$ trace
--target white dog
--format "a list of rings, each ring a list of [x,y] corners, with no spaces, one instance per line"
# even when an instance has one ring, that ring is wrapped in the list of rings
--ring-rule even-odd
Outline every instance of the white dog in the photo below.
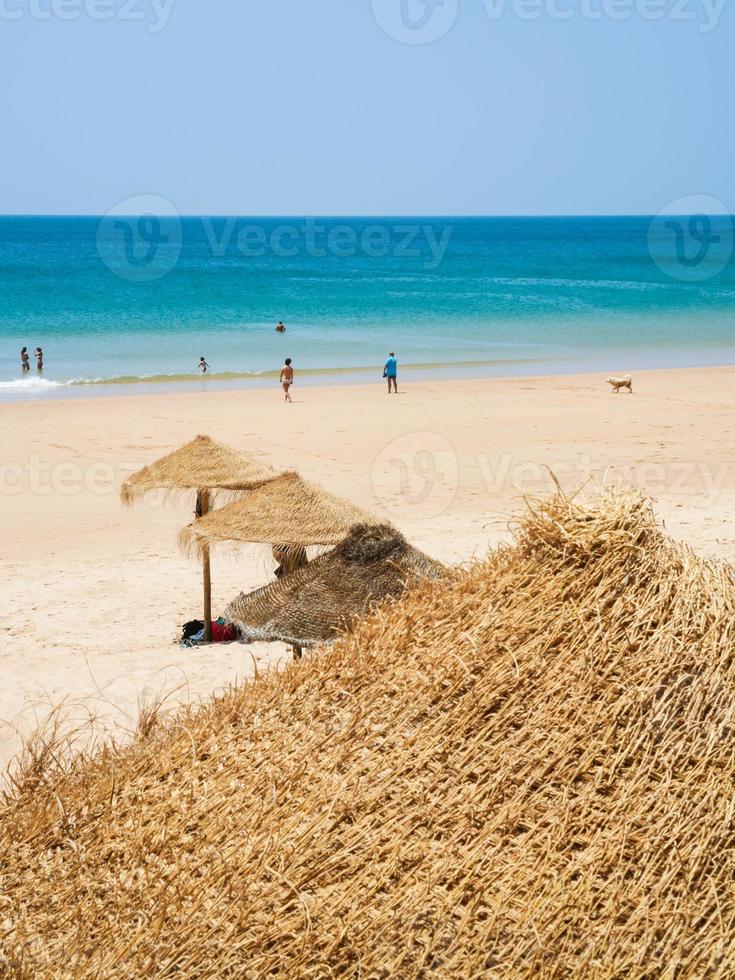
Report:
[[[627,389],[629,393],[632,393],[632,380],[630,375],[626,375],[622,377],[610,377],[607,379],[607,383],[612,386],[614,393],[618,393],[623,388]]]

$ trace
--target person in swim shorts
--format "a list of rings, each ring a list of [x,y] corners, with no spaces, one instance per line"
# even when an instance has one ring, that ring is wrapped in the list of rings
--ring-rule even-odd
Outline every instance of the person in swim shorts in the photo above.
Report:
[[[391,352],[385,364],[383,377],[387,378],[388,386],[388,393],[391,393],[391,388],[396,393],[398,393],[397,386],[397,359],[394,352]]]

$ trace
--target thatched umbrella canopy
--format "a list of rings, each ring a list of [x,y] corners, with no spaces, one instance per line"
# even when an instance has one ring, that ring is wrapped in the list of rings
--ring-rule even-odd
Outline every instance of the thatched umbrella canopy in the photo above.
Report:
[[[194,440],[134,474],[121,487],[121,500],[128,506],[151,491],[162,489],[171,492],[206,490],[235,495],[273,479],[278,475],[276,470],[264,463],[238,452],[206,436],[198,436]]]
[[[300,647],[330,640],[342,633],[354,618],[364,614],[372,604],[383,599],[400,595],[408,585],[422,578],[438,578],[445,572],[444,566],[412,547],[398,531],[389,525],[362,525],[354,526],[348,536],[329,552],[318,557],[309,564],[271,584],[246,595],[242,594],[226,608],[224,618],[236,624],[245,640],[282,641]]]
[[[287,472],[256,488],[246,496],[206,516],[183,529],[180,536],[180,542],[185,551],[199,551],[227,541],[268,544],[296,549],[316,545],[334,545],[343,540],[355,524],[377,525],[382,522],[374,515],[306,480],[294,472]]]
[[[208,514],[213,493],[237,496],[279,476],[277,471],[261,461],[253,459],[205,436],[198,436],[194,440],[134,474],[121,487],[121,500],[128,506],[151,491],[164,490],[170,493],[192,491],[196,492],[196,513],[198,517]],[[203,567],[204,617],[206,639],[211,640],[211,578],[209,550],[206,546],[200,549]]]

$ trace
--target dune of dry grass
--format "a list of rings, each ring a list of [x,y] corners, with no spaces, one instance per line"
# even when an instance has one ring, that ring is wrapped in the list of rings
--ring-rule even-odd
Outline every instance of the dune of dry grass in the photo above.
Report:
[[[21,977],[166,976],[725,977],[735,970],[734,730],[735,574],[672,545],[659,530],[647,504],[632,495],[611,496],[591,510],[561,496],[536,506],[516,529],[516,541],[480,564],[419,587],[358,624],[349,636],[279,675],[257,679],[206,707],[143,731],[132,746],[80,759],[65,773],[35,769],[11,791],[0,813],[0,953],[6,974]]]

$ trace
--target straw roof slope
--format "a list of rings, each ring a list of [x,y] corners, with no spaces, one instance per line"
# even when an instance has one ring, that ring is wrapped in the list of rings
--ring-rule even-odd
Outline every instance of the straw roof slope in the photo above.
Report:
[[[345,540],[328,553],[318,557],[309,564],[265,587],[248,594],[242,594],[222,613],[225,619],[236,623],[243,637],[248,640],[282,641],[303,646],[331,640],[345,631],[351,621],[367,612],[371,605],[381,600],[399,596],[406,587],[422,578],[438,578],[446,571],[443,566],[409,544],[403,536],[389,525],[356,525]]]
[[[614,497],[592,511],[560,498],[536,508],[518,528],[515,545],[495,552],[486,562],[415,587],[394,603],[382,606],[331,647],[275,676],[261,677],[121,750],[111,750],[58,777],[30,764],[14,798],[0,813],[0,950],[8,974],[42,977],[169,976],[610,978],[731,977],[735,969],[735,839],[733,832],[733,732],[735,728],[735,572],[670,545],[641,501]]]
[[[181,546],[188,551],[200,551],[204,545],[214,546],[226,541],[234,541],[302,547],[314,545],[334,545],[343,539],[355,524],[377,524],[382,522],[372,514],[308,481],[295,472],[288,472],[259,487],[245,497],[204,517],[183,529],[180,536]]]
[[[201,436],[134,474],[122,485],[121,494],[122,502],[129,505],[150,491],[162,489],[170,491],[201,490],[215,490],[235,492],[250,489],[272,479],[278,475],[274,469],[266,464],[236,451],[208,437]]]

